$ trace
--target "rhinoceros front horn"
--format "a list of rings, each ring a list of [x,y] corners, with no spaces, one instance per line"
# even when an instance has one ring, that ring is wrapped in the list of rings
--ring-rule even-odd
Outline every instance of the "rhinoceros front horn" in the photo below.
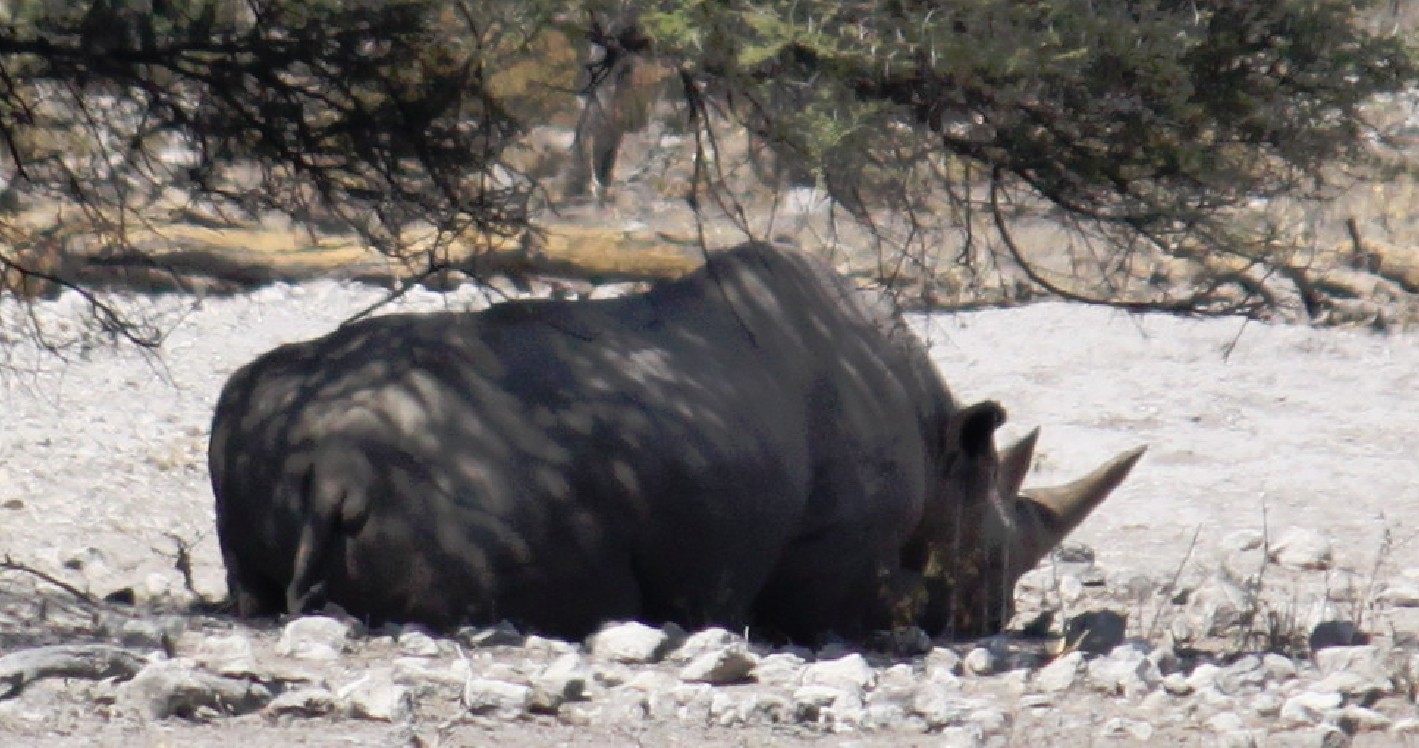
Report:
[[[1024,522],[1020,562],[1022,570],[1032,568],[1086,518],[1128,475],[1147,448],[1139,447],[1119,455],[1080,479],[1061,486],[1025,489],[1018,497],[1017,513]],[[1000,475],[1003,489],[1013,480],[1018,487],[1019,478],[1008,470],[1012,453],[1027,442],[1033,447],[1033,433],[1003,455]]]

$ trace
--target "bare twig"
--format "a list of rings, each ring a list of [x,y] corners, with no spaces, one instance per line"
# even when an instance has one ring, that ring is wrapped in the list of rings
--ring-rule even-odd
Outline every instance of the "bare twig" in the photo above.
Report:
[[[1170,593],[1175,591],[1182,574],[1196,547],[1202,527],[1199,523],[1195,528],[1188,546],[1175,571],[1166,589]],[[1156,634],[1156,630],[1163,609],[1159,607],[1154,613],[1152,620],[1147,629],[1146,638],[1152,640]]]
[[[0,563],[0,570],[18,571],[35,577],[51,585],[60,589],[74,597],[84,604],[96,607],[106,607],[104,603],[89,593],[74,586],[48,573],[12,559],[7,555]]]

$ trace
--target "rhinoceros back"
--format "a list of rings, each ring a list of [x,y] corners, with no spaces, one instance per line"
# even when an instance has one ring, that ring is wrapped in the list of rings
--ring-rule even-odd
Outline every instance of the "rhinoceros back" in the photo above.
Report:
[[[604,301],[506,303],[483,312],[385,316],[350,324],[320,339],[276,348],[235,373],[223,391],[213,424],[210,458],[220,537],[232,595],[244,615],[280,613],[330,602],[371,620],[419,621],[439,626],[507,619],[546,633],[580,636],[609,618],[673,619],[683,624],[759,624],[798,636],[841,627],[852,598],[913,531],[926,499],[933,427],[952,403],[922,351],[826,267],[786,251],[754,245],[726,252],[697,273],[640,295]]]

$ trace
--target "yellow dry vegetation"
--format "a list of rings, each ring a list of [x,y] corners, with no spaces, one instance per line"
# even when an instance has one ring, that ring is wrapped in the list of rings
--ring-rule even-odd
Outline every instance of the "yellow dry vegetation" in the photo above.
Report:
[[[573,225],[552,225],[540,229],[532,243],[537,248],[529,253],[517,239],[493,239],[489,245],[454,244],[446,253],[450,265],[465,264],[476,253],[478,265],[495,270],[566,271],[581,277],[668,278],[685,274],[701,263],[692,241],[645,230],[631,230]],[[225,262],[274,268],[297,275],[322,271],[334,275],[383,271],[402,278],[422,271],[424,267],[407,267],[378,253],[354,236],[315,237],[305,231],[234,228],[210,228],[189,224],[176,224],[151,229],[152,242],[136,236],[137,242],[154,248],[149,254],[160,262],[165,255],[206,253]]]

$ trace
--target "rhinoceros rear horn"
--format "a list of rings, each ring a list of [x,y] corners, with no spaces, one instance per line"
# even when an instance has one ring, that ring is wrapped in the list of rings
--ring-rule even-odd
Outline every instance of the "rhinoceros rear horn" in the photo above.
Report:
[[[1056,546],[1120,485],[1144,453],[1147,447],[1139,447],[1119,455],[1082,478],[1062,486],[1028,489],[1019,497],[1022,501],[1034,504],[1040,521],[1034,529],[1041,535],[1029,539],[1030,555],[1035,556],[1025,567],[1031,567]]]
[[[1033,453],[1041,430],[1037,427],[999,454],[997,484],[1000,495],[1008,500],[1017,496],[1020,492],[1024,480],[1033,461]]]

